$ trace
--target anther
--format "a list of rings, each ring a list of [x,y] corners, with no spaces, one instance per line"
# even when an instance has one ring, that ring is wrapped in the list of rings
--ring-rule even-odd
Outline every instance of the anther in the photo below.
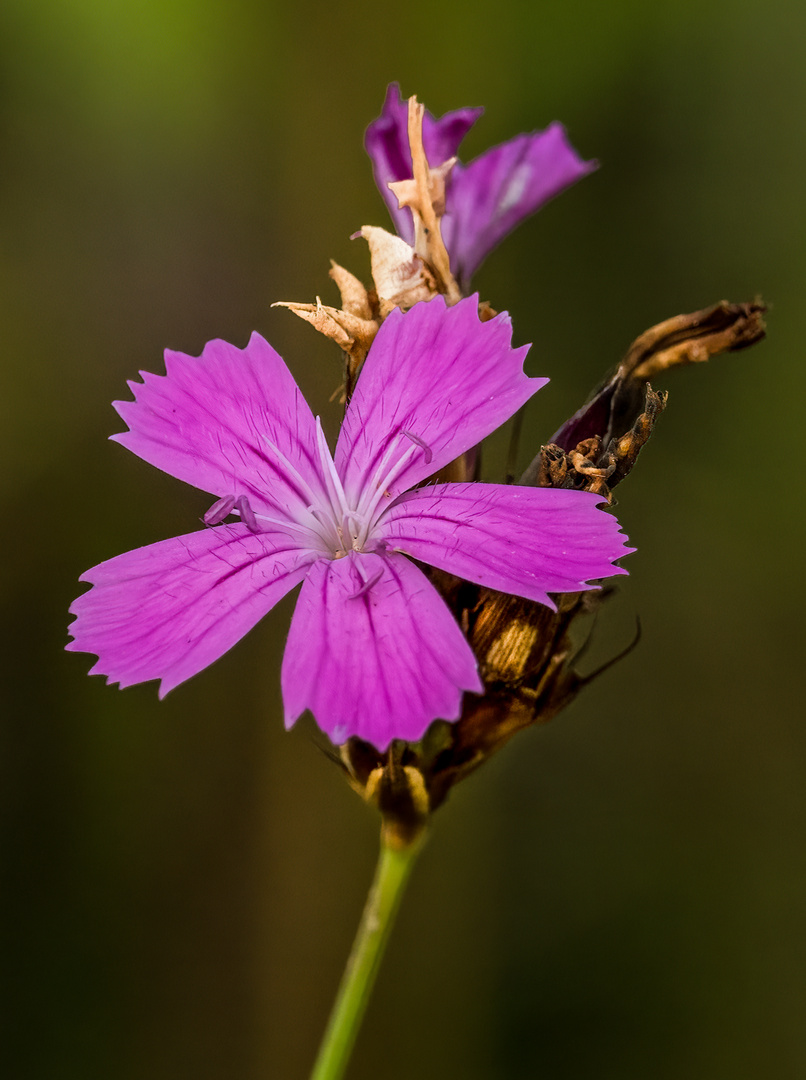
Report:
[[[203,521],[205,525],[212,526],[219,524],[230,514],[236,503],[236,496],[232,495],[227,495],[217,500],[203,516]]]
[[[241,495],[235,501],[235,508],[239,512],[242,521],[249,531],[255,534],[262,532],[246,495]]]
[[[382,567],[354,593],[347,598],[353,600],[366,594],[381,578],[384,572]]]
[[[432,460],[433,454],[430,446],[423,441],[419,436],[407,430],[402,430],[401,434],[407,437],[424,451],[425,464],[430,464]]]

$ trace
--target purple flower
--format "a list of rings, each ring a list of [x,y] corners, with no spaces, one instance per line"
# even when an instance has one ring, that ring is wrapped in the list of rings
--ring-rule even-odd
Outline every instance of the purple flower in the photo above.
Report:
[[[560,192],[598,167],[595,161],[582,161],[570,144],[563,126],[555,122],[543,131],[520,135],[490,150],[466,166],[457,162],[451,173],[441,231],[454,276],[465,286],[487,255],[517,225]],[[411,244],[415,237],[410,210],[398,208],[398,201],[387,183],[411,178],[412,166],[407,133],[407,104],[401,99],[398,84],[389,85],[381,116],[368,126],[364,143],[373,164],[375,181],[387,204],[399,235]],[[426,111],[423,122],[423,145],[432,169],[456,155],[463,138],[484,110],[480,108],[466,108],[449,113],[437,120]]]
[[[302,584],[283,659],[282,686],[287,727],[308,707],[335,744],[356,735],[383,750],[393,738],[417,741],[434,718],[457,719],[464,691],[483,691],[472,650],[445,603],[423,572],[408,556],[486,586],[553,606],[549,593],[583,590],[588,580],[625,572],[612,562],[628,552],[614,516],[597,509],[597,496],[573,491],[471,483],[419,485],[503,423],[547,381],[527,377],[521,368],[528,346],[513,350],[507,316],[480,324],[475,297],[448,309],[441,297],[389,315],[376,337],[354,392],[332,458],[321,429],[280,356],[256,333],[244,350],[213,340],[198,359],[167,351],[165,377],[142,372],[143,383],[130,383],[136,401],[114,403],[129,430],[112,438],[167,473],[219,497],[205,517],[208,528],[135,550],[98,565],[82,577],[95,587],[74,601],[71,649],[99,656],[92,670],[123,686],[161,678],[161,696],[217,659],[296,585]],[[229,512],[240,515],[237,523],[221,524]]]

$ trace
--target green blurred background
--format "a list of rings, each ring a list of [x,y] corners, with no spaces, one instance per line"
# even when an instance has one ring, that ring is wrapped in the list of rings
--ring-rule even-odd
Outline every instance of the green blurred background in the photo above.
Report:
[[[806,8],[790,2],[565,3],[284,5],[254,0],[6,0],[0,10],[0,260],[4,382],[1,430],[7,553],[3,560],[5,940],[4,1076],[40,1080],[297,1080],[309,1069],[373,870],[378,824],[316,747],[311,723],[283,732],[278,679],[289,601],[221,661],[159,703],[153,684],[120,692],[86,676],[90,658],[64,653],[66,611],[85,568],[122,551],[191,529],[211,501],[104,441],[122,426],[109,406],[139,369],[159,370],[164,346],[196,354],[212,336],[243,344],[257,328],[285,355],[312,403],[335,429],[338,352],[271,301],[336,297],[326,275],[330,256],[364,275],[367,253],[348,235],[364,223],[388,224],[361,142],[392,78],[438,113],[468,104],[488,107],[464,148],[465,160],[515,134],[561,118],[580,152],[603,167],[523,226],[487,262],[475,281],[494,306],[513,312],[517,342],[534,341],[527,370],[553,379],[528,413],[524,464],[640,331],[666,317],[725,299],[770,301],[769,340],[748,351],[669,377],[670,406],[620,499],[619,515],[638,547],[622,590],[600,621],[594,663],[621,649],[642,619],[643,642],[552,725],[526,733],[455,794],[439,816],[404,906],[355,1057],[351,1080],[768,1079],[806,1076],[806,737],[802,701],[804,572],[802,486],[806,268]]]

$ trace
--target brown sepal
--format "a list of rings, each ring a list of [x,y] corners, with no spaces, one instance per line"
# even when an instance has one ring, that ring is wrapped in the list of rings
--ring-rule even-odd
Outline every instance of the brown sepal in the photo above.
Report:
[[[379,322],[374,319],[368,319],[344,310],[325,305],[317,297],[317,302],[313,304],[286,302],[276,302],[271,306],[287,308],[334,342],[343,350],[345,361],[345,370],[344,397],[348,397],[361,366],[368,352],[379,326]]]
[[[660,372],[687,364],[703,362],[720,353],[744,349],[764,338],[766,331],[763,317],[767,307],[759,300],[750,303],[734,304],[723,301],[701,311],[671,318],[645,332],[632,344],[621,366],[622,372],[639,381],[652,379]]]
[[[372,277],[379,300],[379,314],[382,321],[396,306],[406,310],[418,302],[433,298],[438,292],[433,275],[422,259],[409,244],[399,237],[379,227],[365,226],[359,231],[369,245]]]
[[[767,307],[759,300],[750,303],[734,304],[723,301],[697,312],[673,317],[649,329],[635,340],[616,369],[591,396],[587,403],[556,432],[550,441],[567,451],[576,447],[578,443],[596,435],[601,437],[605,445],[629,429],[644,405],[645,385],[648,380],[675,367],[703,362],[720,353],[741,350],[765,337],[764,313]]]
[[[356,738],[352,738],[340,747],[340,762],[352,786],[366,801],[376,806],[383,818],[383,841],[392,847],[400,850],[415,842],[424,832],[432,807],[425,779],[411,745],[399,740],[393,741],[386,753],[381,755],[370,745]]]
[[[364,320],[374,320],[377,316],[377,298],[372,296],[361,281],[356,276],[333,260],[328,274],[338,287],[341,297],[341,307],[344,312]]]
[[[601,435],[593,436],[578,443],[574,449],[567,451],[557,444],[545,445],[521,478],[521,484],[575,489],[594,492],[610,502],[612,489],[627,476],[634,466],[640,451],[649,438],[659,415],[666,406],[668,395],[664,392],[655,392],[647,382],[644,391],[644,407],[635,419],[630,429],[618,438],[611,438],[605,447]]]

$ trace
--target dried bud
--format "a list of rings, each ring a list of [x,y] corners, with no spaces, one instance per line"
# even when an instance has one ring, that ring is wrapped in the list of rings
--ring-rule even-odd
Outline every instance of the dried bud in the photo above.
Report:
[[[762,339],[765,334],[763,315],[767,308],[759,301],[737,305],[722,301],[701,311],[674,317],[651,328],[634,341],[620,365],[592,396],[587,403],[558,430],[550,441],[567,450],[573,449],[579,442],[597,434],[601,436],[605,445],[632,425],[644,405],[646,382],[657,374],[688,363],[702,362],[721,353],[745,348]]]
[[[379,325],[378,321],[322,304],[318,296],[315,304],[310,304],[287,302],[276,302],[272,307],[285,307],[336,343],[343,350],[345,357],[345,397],[349,397],[349,393],[377,332]]]
[[[419,301],[431,299],[437,292],[433,276],[411,246],[398,237],[376,226],[364,226],[359,233],[367,240],[370,252],[372,278],[380,301],[381,319],[397,306],[406,310]]]
[[[372,300],[368,291],[361,281],[348,270],[332,260],[329,275],[336,284],[340,292],[342,310],[346,313],[368,321],[373,319],[376,313]]]
[[[426,816],[443,802],[453,785],[467,776],[522,729],[552,719],[603,669],[584,676],[574,666],[582,650],[572,645],[571,628],[578,616],[592,612],[615,591],[611,584],[599,590],[555,595],[556,611],[539,604],[471,584],[440,572],[430,575],[465,631],[477,659],[485,690],[482,696],[466,694],[461,718],[456,723],[434,722],[419,743],[399,743],[385,755],[355,737],[340,747],[341,763],[355,788],[382,810],[386,828],[403,843],[422,829]],[[723,302],[701,312],[669,320],[639,336],[614,374],[582,409],[566,423],[530,466],[520,483],[593,491],[610,500],[612,488],[629,474],[667,402],[667,394],[653,391],[646,379],[670,368],[750,345],[764,337],[762,303],[731,305]],[[637,643],[637,638],[604,667],[616,662]]]

